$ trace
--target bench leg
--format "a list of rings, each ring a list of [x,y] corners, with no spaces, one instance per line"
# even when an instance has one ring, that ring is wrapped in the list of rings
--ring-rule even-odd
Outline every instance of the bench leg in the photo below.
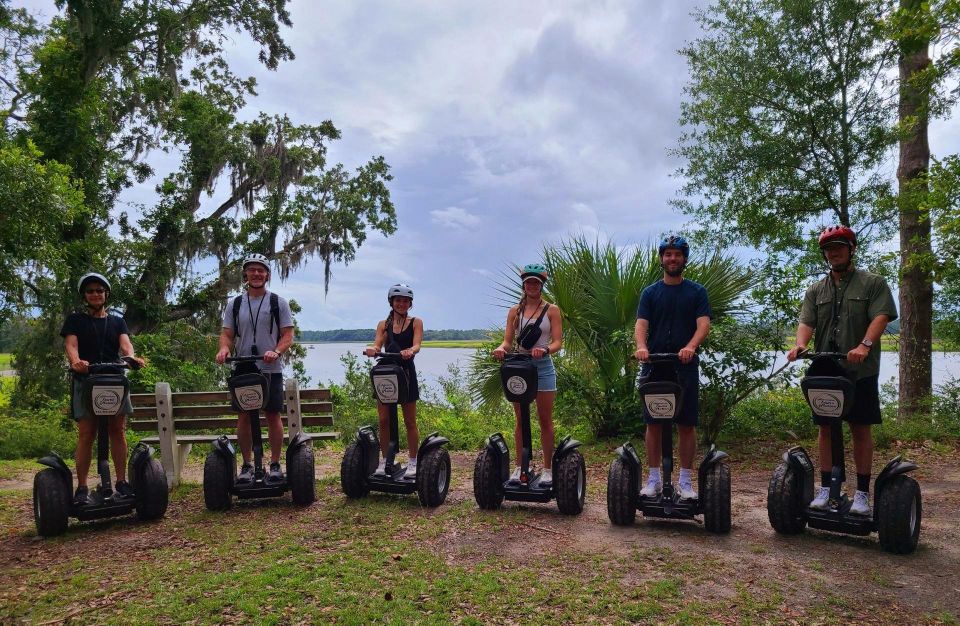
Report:
[[[180,484],[180,471],[183,465],[179,462],[178,455],[179,450],[174,427],[173,415],[172,394],[169,384],[165,382],[158,382],[155,388],[158,431],[160,441],[161,461],[167,480],[168,488],[172,489]]]
[[[192,443],[186,442],[178,442],[178,450],[176,463],[177,467],[175,472],[178,480],[182,477],[183,470],[192,448]]]

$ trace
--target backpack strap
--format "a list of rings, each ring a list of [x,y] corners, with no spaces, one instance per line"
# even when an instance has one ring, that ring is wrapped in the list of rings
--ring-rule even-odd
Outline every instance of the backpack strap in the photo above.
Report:
[[[239,323],[239,315],[241,307],[242,294],[234,298],[232,306],[233,312],[233,327],[234,333],[236,338],[239,338],[240,334]]]
[[[277,329],[278,342],[281,327],[280,324],[280,316],[279,297],[276,293],[270,292],[270,313],[271,317],[270,322],[270,335],[273,336],[274,330],[274,324]]]

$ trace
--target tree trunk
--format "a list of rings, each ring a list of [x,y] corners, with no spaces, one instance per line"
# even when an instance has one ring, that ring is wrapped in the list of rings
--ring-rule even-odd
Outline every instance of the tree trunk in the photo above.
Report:
[[[899,415],[903,418],[922,410],[923,402],[932,391],[931,369],[933,296],[932,278],[928,263],[932,255],[930,215],[921,210],[921,202],[927,188],[926,176],[930,159],[927,112],[929,97],[928,92],[912,83],[911,79],[930,64],[928,39],[920,36],[900,39],[901,54],[899,62],[899,116],[901,123],[906,122],[908,130],[900,142],[899,165],[897,173],[900,196],[900,248],[901,252],[900,313]],[[901,0],[900,9],[911,12],[921,11],[921,0]]]

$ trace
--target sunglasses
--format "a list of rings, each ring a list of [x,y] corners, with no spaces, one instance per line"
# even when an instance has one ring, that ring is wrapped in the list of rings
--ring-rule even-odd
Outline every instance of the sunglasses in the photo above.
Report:
[[[102,288],[99,288],[95,289],[89,289],[85,290],[85,294],[102,294],[106,292],[106,290]]]

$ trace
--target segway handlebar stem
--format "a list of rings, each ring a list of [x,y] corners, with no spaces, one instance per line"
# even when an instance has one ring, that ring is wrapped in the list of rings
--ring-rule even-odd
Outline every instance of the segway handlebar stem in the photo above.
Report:
[[[846,360],[847,356],[847,353],[839,352],[813,352],[808,350],[797,353],[797,358],[802,359],[812,359],[820,357],[832,358],[839,360]]]
[[[263,355],[253,355],[249,356],[229,357],[225,358],[225,363],[249,362],[253,362],[264,359]]]

